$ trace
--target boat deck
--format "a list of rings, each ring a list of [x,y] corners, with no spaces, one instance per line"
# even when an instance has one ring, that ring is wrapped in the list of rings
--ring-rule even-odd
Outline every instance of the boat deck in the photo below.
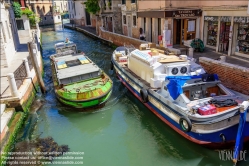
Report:
[[[98,89],[102,89],[106,84],[109,80],[109,78],[105,77],[104,79],[101,77],[97,78],[95,78],[88,80],[67,85],[66,84],[63,88],[64,91],[72,93],[81,93],[89,91],[92,91]]]

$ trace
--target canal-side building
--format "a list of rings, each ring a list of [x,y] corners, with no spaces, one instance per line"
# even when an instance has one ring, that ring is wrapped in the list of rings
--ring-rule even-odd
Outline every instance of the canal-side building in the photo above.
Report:
[[[189,46],[192,39],[199,38],[203,41],[205,46],[211,48],[215,49],[216,52],[220,52],[227,55],[235,55],[249,58],[249,26],[248,1],[231,1],[228,5],[226,1],[217,1],[213,2],[205,1],[199,1],[198,4],[194,1],[176,1],[136,1],[137,14],[137,24],[138,28],[143,28],[146,35],[146,40],[151,42],[158,43],[158,35],[164,35],[163,39],[168,46],[181,45]],[[124,33],[125,35],[134,37],[135,35],[134,28],[131,28],[130,21],[131,23],[131,17],[124,16],[124,12],[125,6],[122,5],[122,22]],[[127,0],[125,4],[129,4]],[[128,6],[126,5],[126,11]]]
[[[137,1],[135,0],[122,0],[121,10],[122,12],[122,26],[123,34],[127,36],[135,38],[139,38],[139,27],[137,17]]]
[[[201,17],[202,11],[200,7],[196,5],[196,2],[192,1],[181,1],[181,3],[178,1],[137,1],[137,8],[138,26],[143,29],[146,35],[146,40],[151,42],[158,43],[158,35],[164,36],[163,40],[168,47],[174,45],[183,45],[185,41],[200,37],[200,27]],[[150,6],[150,10],[148,10],[148,6]]]
[[[200,28],[202,32],[202,38],[206,46],[214,49],[218,52],[228,55],[235,55],[247,58],[249,58],[249,20],[248,5],[248,1],[231,1],[228,6],[225,1],[216,1],[215,3],[207,5],[202,7],[203,14],[202,15],[202,19],[203,21]]]
[[[11,2],[9,1],[1,1],[0,4],[0,9],[1,7],[0,13],[1,11],[0,30],[0,46],[1,52],[0,50],[1,60],[1,68],[4,67],[8,67],[15,53],[18,48],[19,44],[19,40],[18,35],[17,28],[14,15],[13,10],[11,6]]]
[[[120,22],[122,18],[121,9],[121,5],[122,1],[120,0],[99,0],[100,10],[98,14],[96,14],[97,25],[96,23],[97,32],[98,34],[98,28],[101,27],[110,32],[118,33],[119,34],[123,34],[122,28],[122,24],[120,24]]]
[[[45,25],[49,25],[59,23],[61,22],[61,17],[60,12],[56,12],[56,9],[53,3],[53,1],[49,0],[38,0],[34,1],[26,0],[26,3],[25,3],[29,9],[33,11],[36,15],[36,16],[40,18],[40,20],[39,25],[41,26]],[[20,0],[22,1],[24,0]]]
[[[74,3],[75,20],[75,24],[78,25],[84,26],[85,25],[91,25],[90,14],[88,13],[86,13],[84,2],[86,2],[86,0],[75,0]],[[87,14],[88,18],[86,20],[86,16]]]

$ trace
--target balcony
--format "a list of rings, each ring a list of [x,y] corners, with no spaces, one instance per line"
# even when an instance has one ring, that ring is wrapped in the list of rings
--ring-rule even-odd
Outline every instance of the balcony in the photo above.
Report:
[[[126,5],[124,4],[122,4],[121,9],[121,11],[126,11]]]
[[[136,3],[132,3],[131,6],[131,11],[136,11]]]

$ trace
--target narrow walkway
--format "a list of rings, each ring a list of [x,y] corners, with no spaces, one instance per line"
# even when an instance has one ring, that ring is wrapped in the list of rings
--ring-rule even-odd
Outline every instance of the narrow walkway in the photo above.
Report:
[[[96,28],[95,27],[87,26],[78,25],[67,23],[63,25],[66,26],[73,27],[77,28],[75,27],[80,28],[89,32],[90,33],[95,34],[93,35],[97,35],[96,30]]]
[[[226,56],[226,62],[231,64],[238,65],[244,67],[249,68],[249,58],[248,60],[245,58],[240,58],[237,56],[228,56],[224,54],[216,52],[215,50],[207,47],[206,46],[204,52],[195,52],[194,51],[193,56],[196,60],[196,63],[199,63],[199,57],[205,57],[213,59],[219,59],[221,55],[222,56]],[[96,28],[94,27],[89,26],[85,26],[73,25],[68,23],[63,25],[71,27],[76,27],[84,30],[97,36],[96,32]],[[185,48],[187,47],[180,47],[176,45],[176,46],[173,47],[176,48],[180,49],[182,54],[187,54],[188,56],[188,49]]]

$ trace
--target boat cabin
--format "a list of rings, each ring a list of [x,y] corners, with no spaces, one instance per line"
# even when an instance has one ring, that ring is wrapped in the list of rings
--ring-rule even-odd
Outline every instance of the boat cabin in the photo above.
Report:
[[[67,56],[62,56],[54,57],[53,60],[55,64],[56,62],[57,79],[58,77],[59,84],[64,84],[64,85],[72,83],[93,78],[98,77],[101,75],[101,71],[99,67],[95,64],[87,57],[83,55],[74,55],[76,56],[69,55],[65,55]]]
[[[66,43],[63,42],[55,44],[56,55],[57,54],[67,54],[71,53],[72,54],[76,54],[77,52],[77,47],[75,43]]]

